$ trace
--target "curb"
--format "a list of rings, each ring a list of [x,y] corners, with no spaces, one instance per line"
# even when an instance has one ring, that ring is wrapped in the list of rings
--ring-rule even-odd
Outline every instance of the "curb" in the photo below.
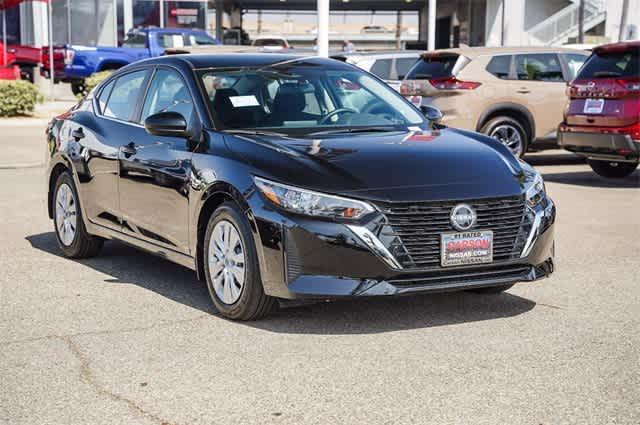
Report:
[[[0,119],[0,127],[20,127],[41,126],[43,129],[43,134],[45,128],[51,119],[45,118],[16,118]]]
[[[9,164],[0,164],[0,170],[13,170],[20,169],[39,168],[44,167],[45,163],[41,162],[37,163],[31,163]]]

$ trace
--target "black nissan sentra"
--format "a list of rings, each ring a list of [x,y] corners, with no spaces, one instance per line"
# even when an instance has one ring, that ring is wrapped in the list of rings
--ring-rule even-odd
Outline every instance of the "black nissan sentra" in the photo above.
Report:
[[[70,258],[97,256],[105,239],[117,239],[191,268],[207,283],[213,303],[222,316],[249,321],[266,315],[280,299],[328,300],[337,298],[392,295],[448,290],[470,290],[496,294],[521,281],[534,281],[553,272],[555,208],[537,171],[514,157],[501,143],[480,134],[438,126],[376,77],[348,64],[326,59],[269,54],[165,56],[132,64],[114,73],[69,112],[56,118],[49,125],[48,205],[61,251]]]

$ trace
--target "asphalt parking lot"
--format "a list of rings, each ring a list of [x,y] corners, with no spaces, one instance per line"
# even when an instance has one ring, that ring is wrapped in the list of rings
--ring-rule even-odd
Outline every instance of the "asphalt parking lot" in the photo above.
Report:
[[[522,284],[497,297],[465,293],[317,304],[284,310],[261,322],[234,323],[215,316],[205,286],[187,269],[114,242],[106,244],[101,257],[75,262],[60,257],[45,206],[44,168],[38,166],[44,150],[43,128],[37,126],[13,127],[1,127],[0,178],[0,288],[0,422],[8,424],[255,424],[632,424],[640,424],[640,171],[619,182],[597,177],[587,165],[558,150],[532,155],[529,160],[541,171],[559,210],[556,231],[556,273],[549,279],[534,284]]]

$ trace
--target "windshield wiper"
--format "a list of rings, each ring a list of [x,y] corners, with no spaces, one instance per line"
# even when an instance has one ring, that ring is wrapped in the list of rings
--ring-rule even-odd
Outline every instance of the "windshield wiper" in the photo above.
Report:
[[[390,127],[381,127],[380,126],[376,127],[352,128],[337,129],[320,131],[311,133],[309,133],[310,136],[319,135],[344,134],[345,133],[357,133],[380,132],[384,132],[403,131]]]
[[[262,135],[267,136],[286,137],[286,135],[282,133],[272,132],[273,131],[255,130],[232,129],[226,129],[222,132],[233,134],[246,135]]]

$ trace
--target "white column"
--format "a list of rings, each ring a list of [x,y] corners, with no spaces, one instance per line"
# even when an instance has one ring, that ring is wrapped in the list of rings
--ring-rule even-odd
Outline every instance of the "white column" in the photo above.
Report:
[[[126,37],[127,32],[131,30],[134,24],[133,17],[133,9],[132,0],[123,0],[123,15],[124,33]]]
[[[164,9],[165,3],[164,5],[164,0],[158,0],[160,1],[159,5],[160,23],[160,27],[163,28],[165,27],[165,16]]]
[[[49,81],[50,100],[55,100],[54,88],[55,80],[55,68],[54,64],[53,43],[53,16],[52,9],[53,5],[51,0],[51,2],[46,3],[47,13],[47,28],[49,55],[50,76]]]
[[[436,0],[429,0],[428,13],[428,51],[435,50],[436,46],[435,47],[436,29]]]
[[[329,57],[329,17],[330,9],[329,0],[317,0],[317,43],[318,55],[322,57]]]

